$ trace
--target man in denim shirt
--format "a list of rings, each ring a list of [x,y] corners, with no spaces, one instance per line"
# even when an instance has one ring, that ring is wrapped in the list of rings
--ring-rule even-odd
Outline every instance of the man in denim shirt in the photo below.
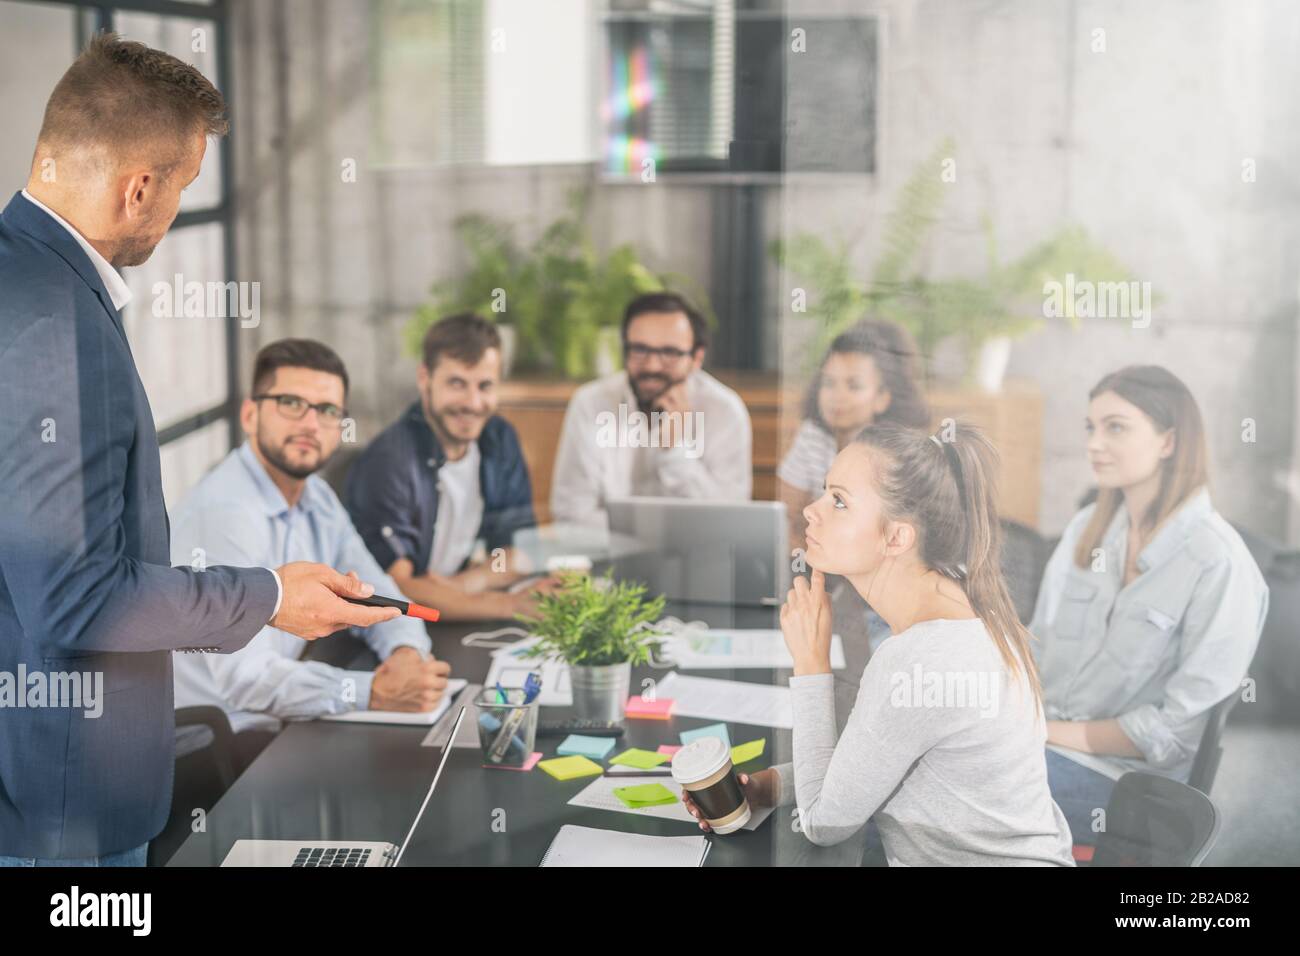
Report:
[[[507,619],[536,610],[536,589],[513,593],[503,589],[523,576],[511,547],[514,531],[535,525],[529,474],[514,427],[496,414],[501,365],[501,341],[496,327],[484,317],[459,313],[436,322],[425,335],[418,377],[419,399],[366,449],[350,471],[345,497],[352,519],[373,556],[411,600],[439,609],[447,620]],[[475,556],[480,540],[490,554]]]

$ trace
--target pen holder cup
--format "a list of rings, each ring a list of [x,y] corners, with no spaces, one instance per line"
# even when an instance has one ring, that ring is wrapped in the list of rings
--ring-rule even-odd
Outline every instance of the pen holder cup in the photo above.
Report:
[[[495,690],[485,689],[474,702],[478,712],[478,734],[484,765],[505,768],[522,768],[534,751],[538,720],[539,704],[537,700],[527,703],[499,703]]]

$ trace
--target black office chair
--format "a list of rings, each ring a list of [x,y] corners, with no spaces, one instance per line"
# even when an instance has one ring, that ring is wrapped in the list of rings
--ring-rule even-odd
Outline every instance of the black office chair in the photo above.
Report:
[[[1001,568],[1021,622],[1027,624],[1031,620],[1046,563],[1050,556],[1050,552],[1043,537],[1034,529],[1010,520],[1005,519],[1001,521],[1003,533],[1003,544],[1001,558]]]
[[[195,808],[209,812],[237,777],[233,733],[224,710],[211,706],[179,708],[175,713],[175,757],[172,802],[167,822],[162,831],[149,845],[148,866],[163,866],[191,833]]]
[[[1210,794],[1224,750],[1221,741],[1223,730],[1229,714],[1240,696],[1235,692],[1211,708],[1208,722],[1203,732],[1187,783],[1207,796]]]
[[[345,496],[346,483],[352,467],[361,454],[361,449],[354,447],[340,447],[321,471],[320,475],[342,500]]]
[[[1201,865],[1213,847],[1221,825],[1220,813],[1208,796],[1196,789],[1169,778],[1144,772],[1130,772],[1120,778],[1107,805],[1105,830],[1101,833],[1091,862],[1092,866],[1167,866],[1188,867]]]
[[[1280,548],[1238,529],[1261,569],[1269,590],[1269,608],[1257,650],[1249,672],[1258,684],[1257,698],[1241,715],[1244,719],[1275,722],[1300,720],[1300,636],[1294,623],[1300,615],[1300,551]]]

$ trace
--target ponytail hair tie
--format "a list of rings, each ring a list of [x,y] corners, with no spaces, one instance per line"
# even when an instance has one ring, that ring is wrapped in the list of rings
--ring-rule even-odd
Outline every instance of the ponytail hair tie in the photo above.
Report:
[[[959,455],[953,443],[941,441],[937,436],[932,434],[928,437],[943,452],[947,464],[956,484],[959,495],[964,496],[964,483]]]

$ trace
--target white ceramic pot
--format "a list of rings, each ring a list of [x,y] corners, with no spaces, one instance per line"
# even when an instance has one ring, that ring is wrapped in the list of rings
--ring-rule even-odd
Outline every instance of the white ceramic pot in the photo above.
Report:
[[[1008,336],[998,336],[986,340],[982,343],[977,357],[976,374],[976,385],[986,392],[996,393],[1001,391],[1010,357],[1012,341]]]

